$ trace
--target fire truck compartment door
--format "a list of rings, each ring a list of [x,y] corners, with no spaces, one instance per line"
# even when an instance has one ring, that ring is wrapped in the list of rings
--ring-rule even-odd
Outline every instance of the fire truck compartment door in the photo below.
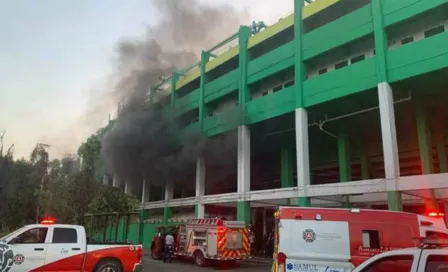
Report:
[[[307,220],[299,220],[285,219],[280,221],[279,230],[279,252],[284,252],[288,259],[301,260],[311,260],[329,262],[347,262],[351,259],[350,252],[350,241],[349,226],[348,222],[323,221]]]
[[[226,234],[226,248],[229,249],[241,249],[242,247],[242,242],[243,236],[242,238],[242,233],[238,231],[228,231]]]
[[[207,253],[209,256],[213,256],[217,255],[217,251],[218,245],[217,236],[218,238],[216,231],[209,231],[207,237]]]

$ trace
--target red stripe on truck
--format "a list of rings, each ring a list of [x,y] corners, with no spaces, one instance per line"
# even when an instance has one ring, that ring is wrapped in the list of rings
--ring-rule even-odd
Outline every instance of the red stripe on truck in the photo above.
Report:
[[[96,265],[103,260],[110,258],[118,260],[121,264],[124,272],[131,272],[136,264],[140,262],[141,257],[138,248],[141,246],[135,246],[127,245],[125,246],[110,246],[110,247],[92,251],[86,253],[86,262],[83,271],[93,271]],[[70,267],[79,267],[79,263],[83,262],[84,253],[60,259],[60,260],[50,263],[32,270],[33,272],[52,271],[70,271]]]

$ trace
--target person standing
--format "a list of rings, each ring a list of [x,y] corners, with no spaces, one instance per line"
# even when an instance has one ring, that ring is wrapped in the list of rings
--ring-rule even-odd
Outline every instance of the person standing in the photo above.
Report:
[[[164,261],[165,263],[167,259],[170,264],[171,262],[171,254],[173,250],[174,242],[174,238],[173,236],[169,231],[165,238],[165,247],[163,263]]]

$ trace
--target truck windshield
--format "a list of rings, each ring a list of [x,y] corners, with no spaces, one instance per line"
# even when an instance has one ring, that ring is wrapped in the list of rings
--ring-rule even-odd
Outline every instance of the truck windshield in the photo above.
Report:
[[[18,233],[21,229],[17,229],[19,230],[16,230],[2,237],[0,237],[0,242],[5,242],[11,237],[12,237]]]

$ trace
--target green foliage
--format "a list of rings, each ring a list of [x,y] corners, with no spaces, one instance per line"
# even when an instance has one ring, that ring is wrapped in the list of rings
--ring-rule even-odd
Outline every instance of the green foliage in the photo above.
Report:
[[[61,159],[50,160],[47,150],[51,145],[37,144],[30,156],[30,160],[14,160],[12,147],[3,149],[3,137],[4,133],[0,133],[0,198],[3,202],[0,206],[0,233],[6,233],[25,224],[34,223],[44,215],[50,215],[55,217],[59,223],[76,224],[83,224],[85,213],[123,212],[134,211],[140,203],[135,197],[127,195],[120,189],[102,185],[95,177],[96,165],[98,161],[101,147],[98,135],[92,135],[78,148],[78,155],[83,158],[82,169],[76,155],[66,155]]]
[[[78,150],[78,154],[82,159],[82,165],[83,169],[88,168],[91,170],[94,170],[96,164],[100,157],[101,144],[100,139],[98,135],[91,135],[87,140],[86,142],[82,143]]]
[[[133,211],[137,209],[141,203],[135,196],[126,194],[121,189],[114,187],[102,185],[99,193],[92,201],[89,206],[89,211],[92,213],[122,212],[126,212]]]

